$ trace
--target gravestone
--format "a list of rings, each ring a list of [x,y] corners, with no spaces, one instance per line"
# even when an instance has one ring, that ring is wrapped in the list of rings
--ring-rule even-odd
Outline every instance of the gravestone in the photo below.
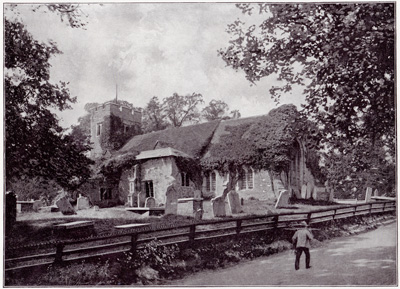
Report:
[[[88,197],[84,197],[80,194],[77,200],[77,210],[81,210],[90,208],[89,199]]]
[[[38,212],[41,207],[43,207],[43,201],[41,200],[36,200],[35,202],[34,200],[33,206],[33,210],[34,212]]]
[[[313,191],[313,184],[310,182],[308,182],[307,185],[307,194],[306,198],[308,199],[312,197]]]
[[[152,208],[156,207],[156,202],[154,197],[148,197],[145,201],[145,207],[148,208]]]
[[[373,194],[373,196],[379,196],[378,190],[376,188]]]
[[[307,187],[306,185],[302,185],[301,192],[301,198],[306,199],[307,195]]]
[[[203,214],[203,210],[201,209],[197,209],[199,210],[195,211],[194,215],[194,219],[197,220],[202,220]]]
[[[64,197],[61,197],[55,201],[56,206],[59,208],[63,215],[69,215],[76,214],[76,213],[71,204],[69,201],[69,198],[66,196],[62,196]]]
[[[280,191],[285,189],[285,188],[281,180],[280,179],[276,179],[275,182],[275,196],[278,197],[279,197],[279,193]]]
[[[241,212],[242,210],[241,208],[239,195],[235,190],[231,190],[227,195],[228,199],[228,201],[231,213],[233,214],[237,214]]]
[[[289,191],[287,190],[283,190],[279,192],[281,193],[280,194],[277,201],[275,205],[275,208],[283,207],[287,207],[289,203]]]
[[[96,205],[93,207],[94,211],[99,211],[99,206]]]
[[[212,204],[213,212],[214,217],[222,217],[226,216],[225,204],[225,200],[221,197],[223,196],[219,196],[211,200]]]
[[[365,197],[365,202],[370,202],[371,200],[372,192],[372,188],[368,187],[367,186]]]
[[[178,194],[176,190],[175,191],[175,186],[171,185],[167,188],[166,196],[165,213],[166,214],[174,214],[176,215],[178,211]]]
[[[145,205],[146,197],[146,193],[144,192],[139,192],[138,195],[138,207],[144,207]]]
[[[133,207],[134,207],[134,193],[132,192],[130,192],[127,197],[127,200],[128,206]]]
[[[13,227],[16,221],[17,211],[17,199],[15,193],[11,191],[10,191],[6,193],[6,231],[10,231]]]

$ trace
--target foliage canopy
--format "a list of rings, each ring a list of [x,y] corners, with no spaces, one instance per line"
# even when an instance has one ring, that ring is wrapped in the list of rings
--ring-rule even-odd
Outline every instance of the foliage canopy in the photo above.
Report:
[[[258,4],[259,13],[267,15],[265,19],[257,28],[254,24],[246,29],[243,22],[238,20],[228,26],[228,31],[232,38],[228,47],[218,52],[228,65],[235,69],[240,69],[244,71],[248,80],[253,83],[272,74],[277,74],[283,85],[271,89],[272,97],[279,101],[280,93],[289,91],[294,84],[308,85],[305,90],[306,98],[305,112],[317,121],[323,130],[325,139],[331,146],[340,148],[344,141],[354,142],[361,138],[369,138],[372,144],[381,139],[387,147],[393,147],[395,136],[394,71],[394,3],[365,3],[323,4],[305,3],[293,4]],[[237,4],[244,13],[252,14],[258,7],[250,4]]]
[[[71,97],[66,82],[55,84],[50,81],[50,57],[61,53],[54,42],[42,43],[34,39],[21,22],[5,18],[4,24],[5,56],[4,62],[5,68],[5,75],[4,84],[5,94],[6,180],[8,184],[19,179],[26,177],[30,178],[37,177],[50,180],[55,180],[58,184],[67,189],[73,189],[90,175],[89,166],[92,162],[84,154],[89,148],[88,146],[64,132],[58,123],[58,119],[52,111],[57,110],[61,111],[70,108],[70,104],[76,101],[76,97]]]

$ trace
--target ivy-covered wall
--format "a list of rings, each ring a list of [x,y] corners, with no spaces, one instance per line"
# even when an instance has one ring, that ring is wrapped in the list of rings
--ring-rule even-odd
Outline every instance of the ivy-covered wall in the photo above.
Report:
[[[102,132],[100,136],[100,145],[102,150],[104,151],[108,150],[112,151],[120,149],[130,138],[136,135],[141,133],[140,127],[135,124],[128,124],[119,117],[114,115],[110,115],[104,117],[102,128]]]
[[[118,103],[111,101],[95,107],[91,111],[90,121],[91,131],[91,141],[92,145],[91,158],[100,158],[106,150],[114,151],[120,148],[133,136],[141,133],[141,112]],[[98,136],[98,126],[101,126],[101,132]]]

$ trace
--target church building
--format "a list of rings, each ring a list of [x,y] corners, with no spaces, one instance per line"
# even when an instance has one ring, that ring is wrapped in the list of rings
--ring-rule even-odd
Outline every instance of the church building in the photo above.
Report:
[[[173,127],[145,134],[140,134],[141,112],[128,105],[110,101],[93,108],[91,112],[91,141],[94,145],[90,156],[95,159],[117,159],[134,153],[136,164],[131,167],[124,167],[116,182],[111,183],[103,179],[92,179],[80,189],[82,193],[89,196],[93,204],[108,206],[118,204],[123,204],[133,207],[143,207],[146,198],[153,197],[158,208],[165,205],[167,188],[172,185],[178,189],[179,198],[192,198],[196,193],[206,200],[222,194],[223,186],[229,175],[222,175],[218,171],[206,172],[201,171],[200,167],[189,167],[189,163],[199,163],[202,158],[206,156],[212,146],[218,143],[222,135],[230,134],[227,128],[247,124],[252,125],[264,120],[266,116],[260,116],[227,120],[219,120],[181,127]],[[289,174],[276,175],[264,170],[256,170],[250,166],[244,167],[236,189],[241,198],[276,199],[280,190],[287,189],[291,194],[299,198],[307,198],[311,197],[324,199],[329,198],[324,194],[317,194],[319,188],[316,180],[306,164],[307,149],[300,139],[293,144],[295,155],[290,165]]]

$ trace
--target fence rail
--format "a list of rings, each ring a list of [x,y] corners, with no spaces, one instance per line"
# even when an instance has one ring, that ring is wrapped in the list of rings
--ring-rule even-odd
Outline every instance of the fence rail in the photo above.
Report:
[[[41,249],[46,252],[22,256],[5,259],[5,271],[13,271],[60,262],[67,262],[112,255],[139,250],[156,237],[163,245],[174,244],[192,244],[197,241],[210,239],[231,237],[249,233],[287,228],[298,222],[305,221],[311,224],[358,216],[392,212],[396,211],[396,201],[380,201],[346,206],[335,206],[323,209],[304,212],[294,212],[290,213],[256,216],[250,216],[238,218],[194,222],[191,224],[171,226],[138,228],[124,233],[106,235],[75,240],[61,241],[45,244],[40,244],[29,246],[24,246],[24,251]],[[13,251],[18,251],[16,247]]]

